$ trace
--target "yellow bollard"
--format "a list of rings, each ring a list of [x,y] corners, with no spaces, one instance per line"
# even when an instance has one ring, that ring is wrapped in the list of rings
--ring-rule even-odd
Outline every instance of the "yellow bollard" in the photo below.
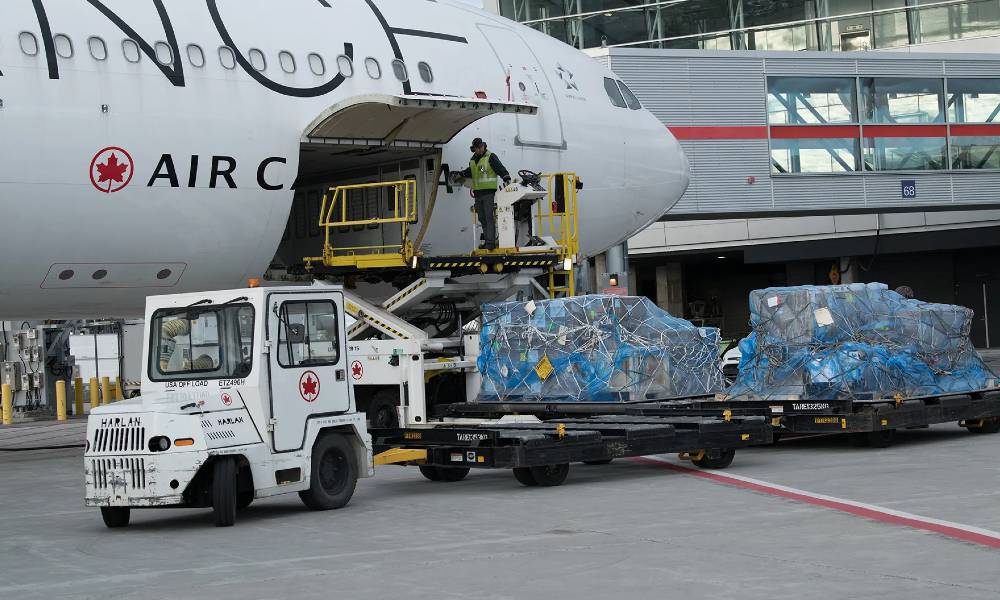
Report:
[[[57,416],[57,421],[63,421],[67,420],[67,409],[66,386],[66,382],[63,380],[56,380],[55,385]]]
[[[109,405],[112,400],[111,395],[111,391],[110,380],[108,376],[101,377],[101,396],[103,405]]]
[[[112,385],[110,388],[110,401],[112,402],[116,402],[119,400],[117,387],[116,387]]]
[[[100,402],[98,382],[96,377],[89,378],[89,386],[90,408],[91,411],[100,406]]]
[[[75,378],[73,383],[74,391],[74,410],[73,412],[74,416],[82,416],[84,413],[84,395],[83,382],[82,378]]]
[[[4,425],[11,425],[13,421],[13,397],[12,390],[9,384],[3,384],[2,387],[2,408],[2,421]]]
[[[122,400],[125,398],[121,378],[116,376],[115,385],[115,396],[116,400]]]

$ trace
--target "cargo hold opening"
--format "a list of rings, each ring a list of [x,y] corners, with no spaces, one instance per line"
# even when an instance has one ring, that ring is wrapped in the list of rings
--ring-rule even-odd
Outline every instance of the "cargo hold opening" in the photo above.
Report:
[[[307,127],[302,137],[299,167],[292,204],[284,234],[273,264],[274,269],[302,273],[303,257],[321,254],[325,232],[318,224],[323,196],[333,186],[413,180],[416,194],[416,222],[410,226],[408,238],[417,238],[426,218],[433,218],[433,205],[442,180],[442,147],[470,124],[489,115],[503,113],[537,114],[537,106],[468,98],[413,96],[367,95],[348,99],[324,111]],[[360,220],[391,217],[396,209],[391,189],[377,187],[349,191],[347,220]],[[382,246],[401,243],[399,228],[374,224],[355,225],[334,228],[333,235],[338,246]]]

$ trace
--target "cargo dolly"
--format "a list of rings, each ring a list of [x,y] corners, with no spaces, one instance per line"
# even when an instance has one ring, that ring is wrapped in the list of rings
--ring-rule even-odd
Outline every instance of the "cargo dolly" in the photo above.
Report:
[[[372,430],[376,464],[417,465],[424,476],[435,481],[459,481],[473,469],[512,469],[516,479],[525,486],[559,486],[566,479],[570,463],[605,464],[617,458],[674,452],[703,468],[721,469],[731,465],[737,448],[771,443],[771,426],[764,416],[732,417],[728,415],[716,416],[600,414],[543,421],[531,416],[506,414],[499,419],[471,425],[445,422],[416,427]],[[466,413],[469,417],[477,405],[472,404]]]
[[[811,400],[799,398],[751,398],[741,397],[719,400],[697,399],[635,405],[629,408],[638,415],[669,415],[674,414],[710,416],[728,412],[735,416],[766,416],[776,428],[774,437],[778,438],[785,434],[805,435],[826,434],[850,434],[854,443],[876,447],[886,447],[892,444],[897,430],[924,428],[934,424],[954,422],[974,433],[1000,433],[1000,389],[985,389],[971,392],[907,397],[902,396],[859,398],[832,400]]]

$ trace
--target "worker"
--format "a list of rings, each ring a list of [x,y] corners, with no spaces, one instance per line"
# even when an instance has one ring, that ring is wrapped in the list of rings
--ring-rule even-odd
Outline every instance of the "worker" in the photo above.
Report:
[[[473,141],[470,149],[473,153],[468,168],[460,172],[460,177],[472,179],[472,188],[475,201],[475,208],[482,231],[483,243],[478,248],[491,250],[497,248],[498,236],[495,212],[495,195],[498,188],[498,178],[503,180],[504,186],[510,185],[511,179],[509,173],[495,153],[487,150],[487,145],[482,138],[477,137]]]

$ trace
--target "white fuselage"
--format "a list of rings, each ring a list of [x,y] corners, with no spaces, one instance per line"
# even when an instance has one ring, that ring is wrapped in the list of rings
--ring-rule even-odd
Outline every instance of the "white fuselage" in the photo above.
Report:
[[[286,230],[306,127],[329,107],[362,94],[476,96],[538,105],[537,116],[493,115],[471,125],[443,147],[441,160],[456,169],[468,167],[470,139],[483,137],[513,173],[520,169],[578,172],[586,186],[579,199],[582,252],[589,256],[621,241],[659,217],[677,201],[687,186],[686,161],[677,143],[649,111],[614,107],[604,89],[604,78],[615,76],[589,57],[539,32],[448,0],[6,0],[0,11],[0,319],[139,314],[146,295],[236,287],[266,271]],[[458,188],[448,194],[442,186],[425,239],[430,251],[442,255],[468,251],[469,191]],[[338,75],[338,55],[353,58],[353,76]],[[406,64],[409,81],[401,82],[393,73],[394,58]],[[418,63],[432,67],[432,82],[422,78]],[[379,63],[380,78],[369,75],[370,57]]]

